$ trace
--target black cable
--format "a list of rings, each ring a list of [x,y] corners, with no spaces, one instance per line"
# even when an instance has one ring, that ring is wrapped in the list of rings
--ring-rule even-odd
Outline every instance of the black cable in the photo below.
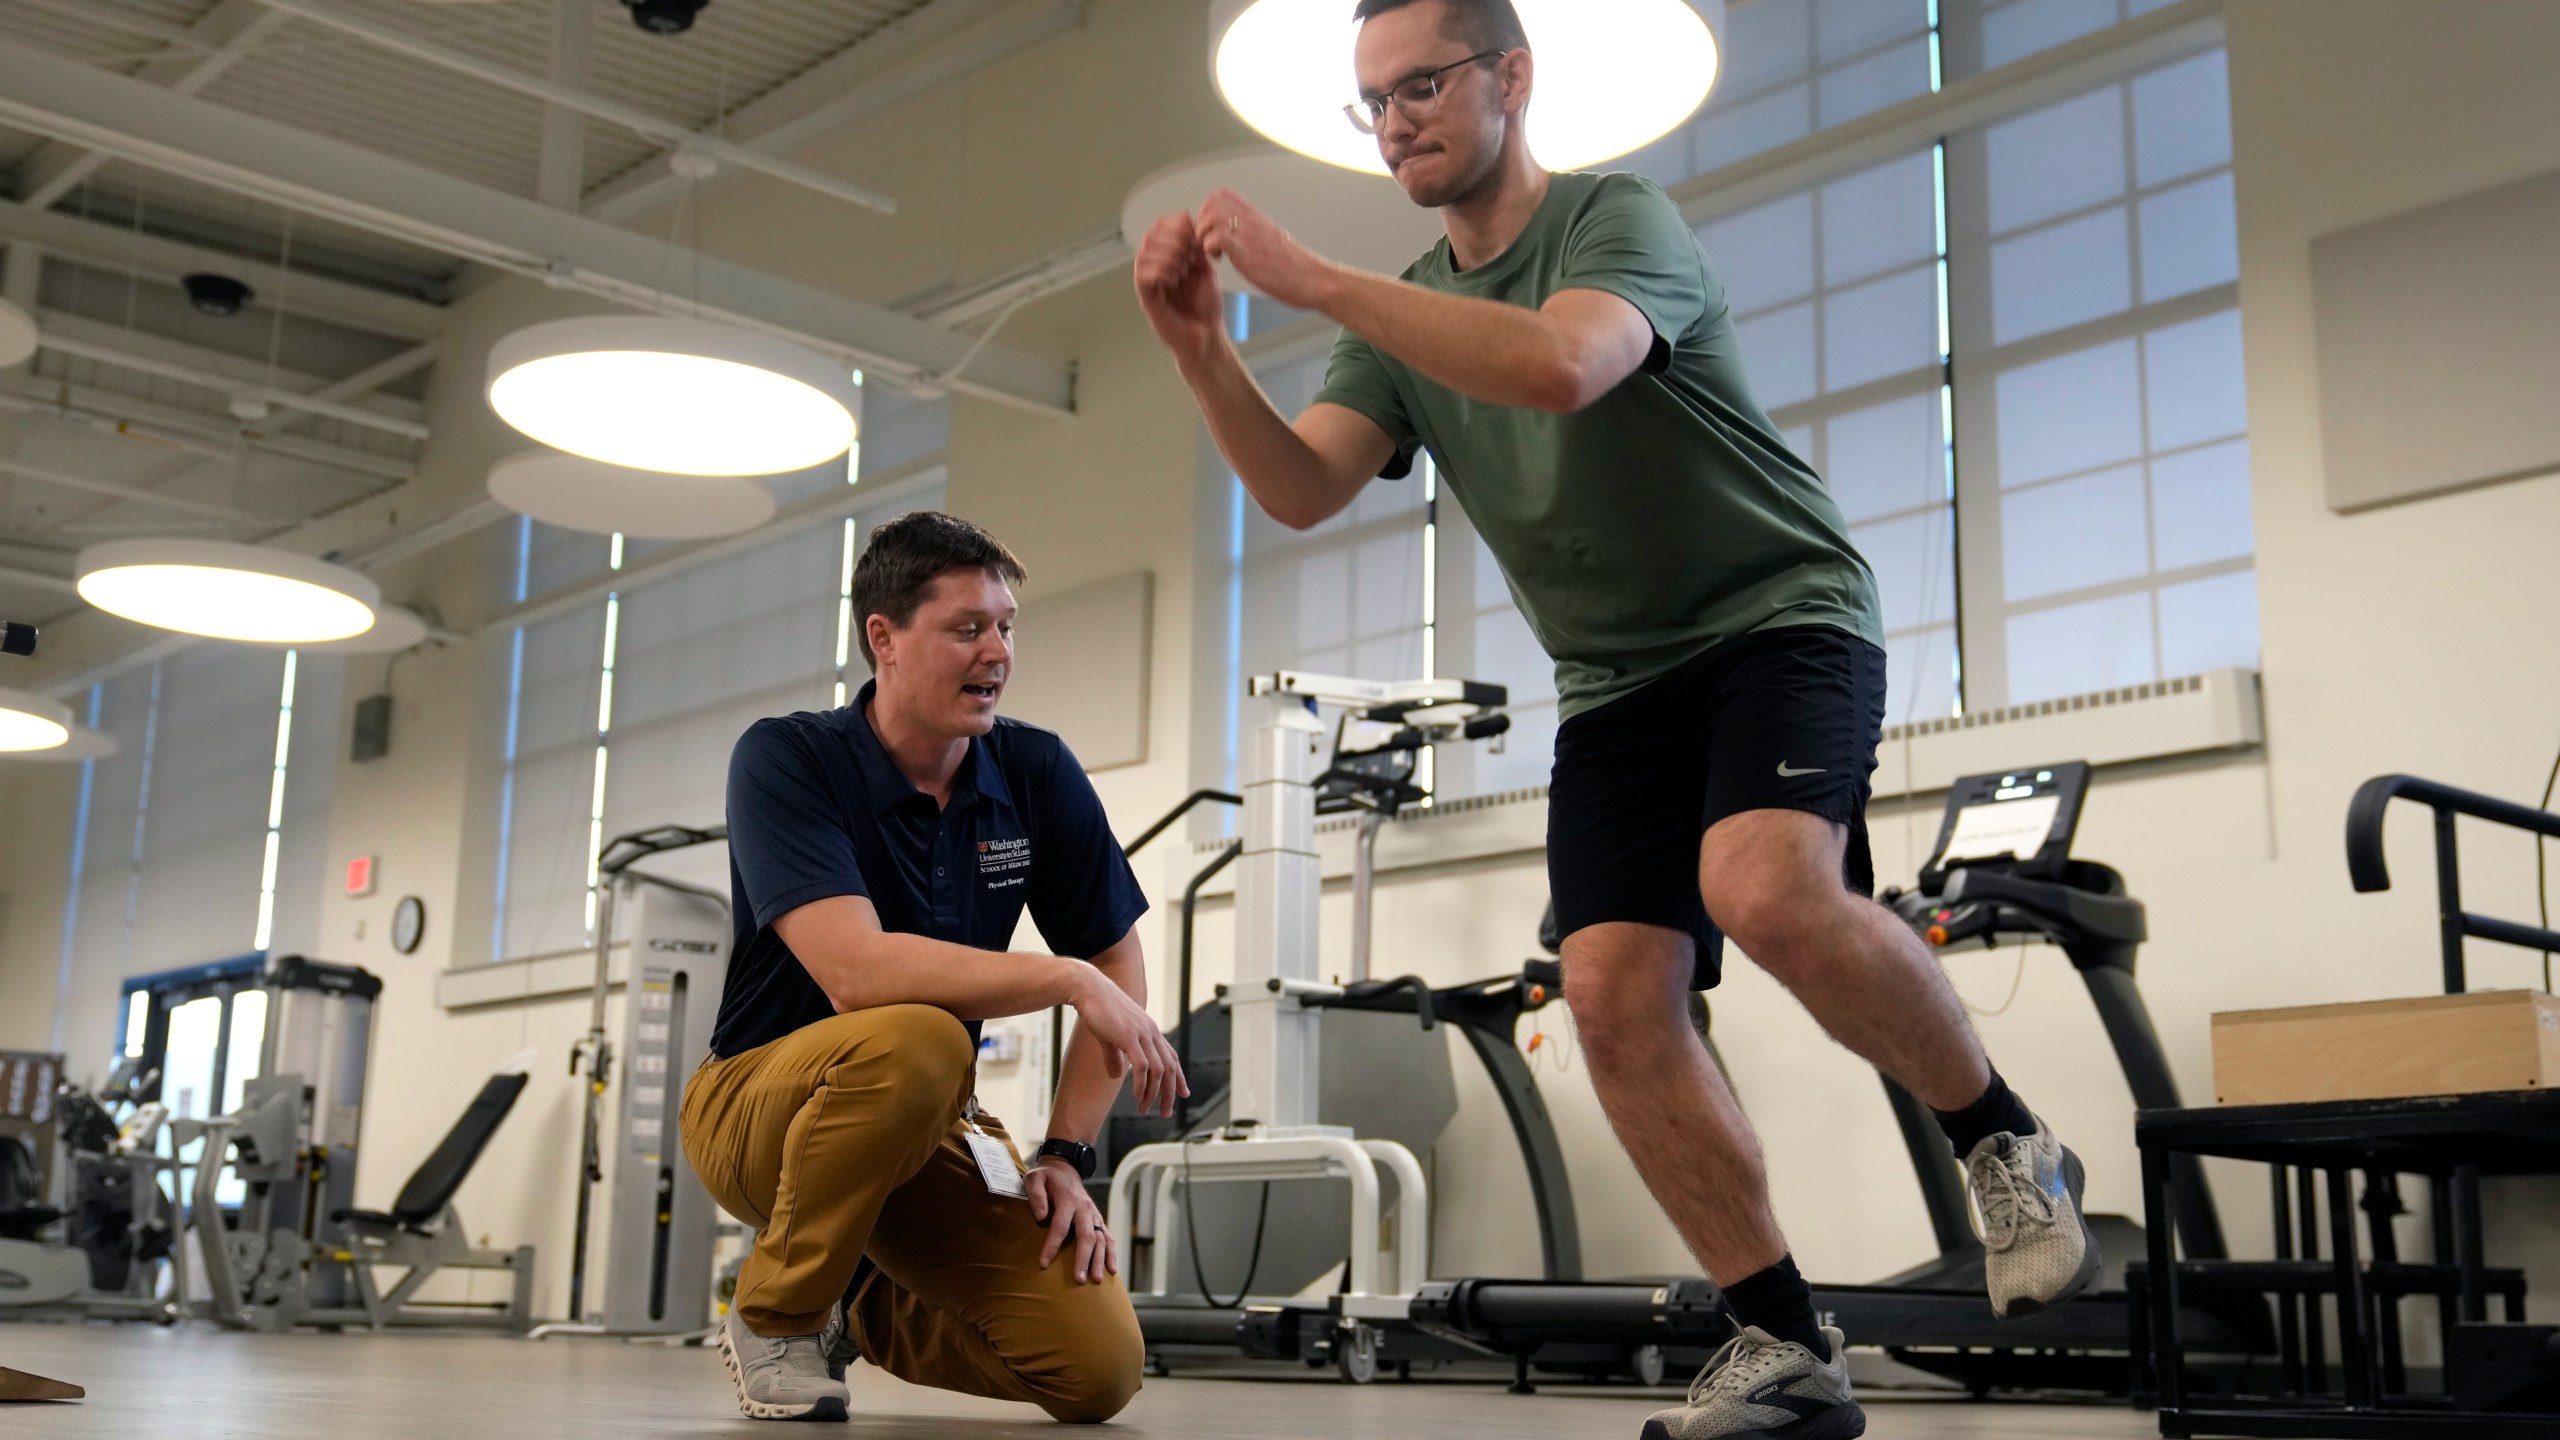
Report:
[[[2536,848],[2537,891],[2540,926],[2547,931],[2551,928],[2551,921],[2546,848],[2549,837],[2537,834],[2535,838]],[[2556,788],[2560,788],[2560,753],[2556,753],[2540,802],[2540,809],[2550,810]],[[2546,950],[2543,954],[2543,975],[2546,993],[2553,993],[2553,953]]]
[[[1263,1182],[1253,1245],[1246,1274],[1234,1301],[1220,1301],[1213,1297],[1208,1287],[1196,1229],[1196,1208],[1187,1146],[1205,1142],[1211,1137],[1204,1135],[1186,1140],[1183,1180],[1184,1195],[1183,1208],[1190,1260],[1194,1268],[1195,1286],[1202,1301],[1212,1309],[1239,1308],[1249,1295],[1252,1283],[1257,1275],[1266,1232],[1271,1182]]]

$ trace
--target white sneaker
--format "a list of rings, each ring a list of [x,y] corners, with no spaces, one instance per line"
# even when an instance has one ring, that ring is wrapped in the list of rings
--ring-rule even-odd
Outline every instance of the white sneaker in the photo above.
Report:
[[[2007,1131],[1984,1138],[1967,1157],[1966,1167],[1986,1249],[1986,1287],[1996,1316],[2005,1319],[2035,1314],[2079,1295],[2096,1280],[2102,1259],[2096,1239],[2080,1210],[2085,1181],[2082,1163],[2039,1120],[2037,1133],[2022,1137]]]
[[[840,1379],[829,1376],[826,1349],[820,1336],[759,1337],[747,1329],[733,1308],[718,1330],[717,1347],[733,1385],[742,1415],[761,1420],[845,1421],[848,1417],[849,1391]]]
[[[1865,1433],[1865,1415],[1853,1397],[1845,1368],[1843,1336],[1838,1329],[1824,1327],[1831,1354],[1818,1358],[1799,1342],[1781,1342],[1756,1327],[1747,1327],[1718,1351],[1692,1383],[1687,1404],[1658,1412],[1647,1419],[1639,1440],[1851,1440]]]

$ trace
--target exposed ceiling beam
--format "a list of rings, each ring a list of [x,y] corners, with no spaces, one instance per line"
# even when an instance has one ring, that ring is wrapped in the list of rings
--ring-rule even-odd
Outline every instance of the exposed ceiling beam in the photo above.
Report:
[[[1078,26],[1082,20],[1086,0],[940,0],[885,27],[731,114],[718,132],[759,153],[780,154]],[[627,222],[677,198],[685,182],[667,163],[680,145],[630,169],[603,186],[587,201],[587,214],[603,219]]]
[[[76,581],[72,577],[18,567],[14,565],[0,564],[0,582],[35,589],[77,596],[78,592]]]
[[[645,309],[697,310],[686,302],[670,307],[662,286],[664,242],[299,129],[78,65],[10,40],[0,40],[0,122],[92,146],[158,169]],[[799,340],[910,386],[939,386],[1036,411],[1064,414],[1072,411],[1072,378],[1064,365],[796,282],[706,256],[699,261],[701,313]]]
[[[248,520],[258,518],[249,512],[230,507],[171,496],[140,487],[82,477],[12,459],[0,459],[0,473],[62,488],[160,507],[183,513],[228,520]]]
[[[703,153],[720,163],[753,170],[824,195],[884,213],[895,213],[896,201],[878,191],[732,143],[719,136],[583,90],[458,51],[425,38],[308,0],[257,0],[260,4],[397,54],[610,123],[646,137]]]
[[[49,308],[36,309],[41,347],[59,338],[121,350],[150,359],[205,372],[213,386],[236,394],[272,386],[310,400],[337,405],[353,402],[431,362],[440,351],[437,342],[426,342],[397,352],[342,379],[278,366],[271,369],[265,361]],[[378,417],[416,422],[425,409],[418,401],[385,396],[371,400],[366,408]],[[306,410],[287,422],[285,429],[313,417]]]
[[[98,433],[123,435],[167,449],[189,451],[211,459],[230,460],[239,446],[368,478],[399,481],[416,477],[417,465],[395,457],[273,432],[244,432],[229,418],[162,405],[122,393],[38,378],[0,381],[0,408],[45,415]]]
[[[441,307],[407,296],[276,266],[218,250],[0,200],[0,236],[27,241],[65,258],[176,287],[185,274],[210,270],[237,278],[253,288],[258,306],[282,306],[285,310],[362,331],[409,340],[427,340],[440,333],[445,315]],[[51,63],[66,69],[80,68],[55,59]]]
[[[359,371],[311,392],[313,398],[331,401],[348,401],[371,393],[435,362],[439,357],[441,346],[431,340],[396,353]]]
[[[100,26],[124,34],[152,39],[165,46],[192,51],[209,48],[186,27],[139,14],[122,12],[92,0],[13,0],[20,7]]]
[[[515,518],[515,513],[499,502],[485,496],[440,519],[403,532],[388,540],[359,548],[340,559],[345,563],[362,570],[380,569],[421,555],[486,527]]]
[[[192,385],[226,392],[238,399],[276,407],[284,407],[424,442],[432,433],[424,424],[263,384],[234,379],[212,371],[139,353],[130,347],[74,337],[55,327],[40,332],[39,347]]]
[[[145,64],[136,75],[144,82],[165,85],[178,94],[198,94],[227,72],[265,38],[285,25],[287,17],[259,6],[252,0],[227,0],[188,27],[160,37],[172,46],[172,54]],[[99,152],[50,141],[20,165],[21,203],[38,210],[47,209],[100,168],[108,157]],[[95,11],[94,4],[77,8]]]
[[[577,210],[582,192],[587,130],[583,115],[571,107],[555,103],[544,106],[538,156],[536,198],[555,208]],[[594,6],[573,3],[555,5],[551,40],[550,77],[554,83],[573,89],[586,85]]]
[[[900,310],[933,323],[957,326],[1069,289],[1099,274],[1130,266],[1135,256],[1115,226],[1014,267],[971,282],[936,287],[899,305]]]

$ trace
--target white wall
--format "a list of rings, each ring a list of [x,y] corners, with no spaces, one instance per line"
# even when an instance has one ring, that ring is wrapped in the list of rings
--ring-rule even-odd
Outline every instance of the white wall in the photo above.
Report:
[[[2371,898],[2348,892],[2338,840],[2347,794],[2364,777],[2400,768],[2528,800],[2560,736],[2560,620],[2547,579],[2560,537],[2560,478],[2532,480],[2343,519],[2323,508],[2307,249],[2312,236],[2560,165],[2560,95],[2547,84],[2560,10],[2540,0],[2249,0],[2232,8],[2230,45],[2270,743],[2258,757],[2108,774],[2089,808],[2081,850],[2120,866],[2152,909],[2141,979],[2189,1096],[2207,1097],[2206,1016],[2244,1006],[2422,993],[2436,984],[2422,825],[2394,825],[2401,891]],[[885,220],[750,177],[723,177],[705,198],[710,249],[872,300],[1014,264],[1108,224],[1132,181],[1173,158],[1237,142],[1205,79],[1202,6],[1118,0],[1093,6],[1085,28],[808,148],[800,157],[898,193],[905,210]],[[403,662],[392,756],[336,775],[328,859],[381,856],[378,895],[323,905],[321,953],[385,976],[359,1199],[385,1202],[496,1062],[539,1044],[533,1086],[460,1197],[475,1233],[543,1246],[540,1306],[563,1309],[577,1101],[565,1049],[585,1022],[580,999],[446,1013],[433,1002],[434,974],[485,954],[492,764],[482,657],[466,646]],[[1062,422],[963,400],[955,407],[948,505],[1006,537],[1030,566],[1032,596],[1143,568],[1156,575],[1149,758],[1095,778],[1121,832],[1130,834],[1189,788],[1194,732],[1198,424],[1116,274],[1023,311],[1004,338],[1077,363],[1080,414]],[[1924,1254],[1928,1232],[1873,1078],[1738,959],[1716,1001],[1719,1039],[1745,1102],[1764,1127],[1781,1211],[1808,1272],[1847,1279],[1884,1274]],[[1980,1022],[2005,1071],[2091,1161],[2093,1204],[2134,1209],[2129,1105],[2077,981],[2055,956],[2031,953],[2013,1006]],[[1379,948],[1395,967],[1447,982],[1502,971],[1527,955],[1546,886],[1537,856],[1391,875],[1379,896]],[[0,1044],[40,1043],[50,1022],[72,770],[0,769]],[[1567,1046],[1558,1006],[1539,1065],[1576,1177],[1588,1269],[1595,1275],[1692,1270],[1615,1146]],[[1460,1053],[1461,1114],[1437,1157],[1440,1272],[1525,1271],[1536,1258],[1507,1124]],[[565,302],[537,287],[504,281],[461,303],[431,397],[427,477],[404,503],[438,514],[474,496],[488,462],[514,444],[479,401],[479,348]],[[486,591],[476,537],[386,576],[393,599],[432,599],[458,629],[478,624]],[[2530,913],[2530,850],[2481,843],[2468,876],[2480,909]],[[1879,873],[1907,876],[1935,812],[1928,801],[1875,816]],[[2501,1198],[2537,1250],[2544,1307],[2560,1281],[2560,1231],[2544,1193]],[[2242,1252],[2265,1241],[2261,1181],[2226,1175],[2225,1218]],[[1950,967],[1973,1004],[1999,1007],[2017,958],[1969,953]],[[406,893],[427,901],[427,943],[403,958],[385,940],[391,903]],[[60,666],[126,638],[97,621],[58,628]],[[1224,974],[1229,918],[1213,905],[1202,923],[1202,989]],[[1149,936],[1167,1019],[1173,911],[1161,904]],[[2481,949],[2479,984],[2522,984],[2526,963]],[[1347,946],[1347,900],[1327,896],[1327,946]],[[84,1010],[119,977],[78,976],[70,1004]],[[348,702],[374,690],[379,661],[355,663]],[[1138,867],[1161,903],[1166,866]]]

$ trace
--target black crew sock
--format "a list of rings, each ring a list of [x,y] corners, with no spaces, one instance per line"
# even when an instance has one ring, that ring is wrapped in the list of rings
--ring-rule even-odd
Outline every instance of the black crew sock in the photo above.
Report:
[[[1932,1111],[1960,1162],[1966,1159],[1982,1140],[2006,1131],[2023,1137],[2037,1133],[2038,1127],[2033,1116],[1995,1069],[1984,1095],[1958,1111]]]
[[[1811,1290],[1789,1254],[1763,1270],[1721,1289],[1723,1297],[1739,1325],[1757,1327],[1778,1341],[1799,1343],[1820,1359],[1830,1359],[1830,1345],[1813,1313]]]

